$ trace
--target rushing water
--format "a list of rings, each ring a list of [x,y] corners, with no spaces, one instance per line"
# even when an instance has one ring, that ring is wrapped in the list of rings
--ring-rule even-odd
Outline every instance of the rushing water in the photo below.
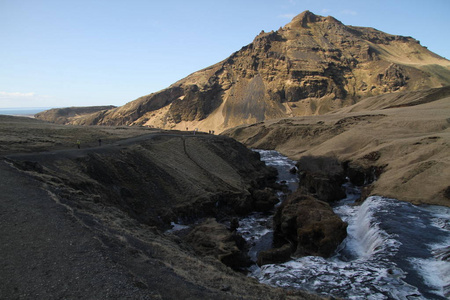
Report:
[[[272,224],[272,214],[256,212],[241,220],[240,219],[238,231],[240,233],[250,246],[249,253],[250,258],[254,261],[256,261],[258,253],[263,250],[269,250],[272,246],[273,235]],[[295,166],[295,162],[284,156],[280,155],[277,151],[269,150],[256,150],[261,156],[261,160],[265,162],[267,166],[275,167],[278,172],[278,182],[281,183],[286,184],[289,190],[293,191],[298,188],[298,178],[296,174],[293,174],[289,171]],[[251,267],[252,272],[258,269],[256,265]],[[285,196],[281,191],[279,195],[280,200]]]
[[[327,259],[311,256],[294,259],[286,263],[266,265],[260,268],[254,266],[251,270],[251,275],[264,283],[276,286],[304,289],[323,295],[330,295],[350,299],[447,299],[450,295],[450,208],[434,206],[415,206],[409,203],[377,196],[368,197],[361,206],[353,206],[353,200],[358,197],[358,190],[347,185],[348,197],[337,204],[334,210],[344,221],[348,222],[348,236],[340,246],[333,257]],[[270,216],[258,214],[254,214],[240,221],[240,231],[246,240],[252,244],[251,257],[256,258],[258,250],[270,248],[272,235]],[[259,151],[267,164],[278,168],[281,180],[288,181],[295,179],[288,171],[295,164],[274,151]]]

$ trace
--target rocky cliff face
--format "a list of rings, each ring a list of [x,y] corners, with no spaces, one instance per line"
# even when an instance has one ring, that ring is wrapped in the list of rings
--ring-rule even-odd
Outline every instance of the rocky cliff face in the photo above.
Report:
[[[213,130],[219,131],[242,124],[249,124],[281,117],[322,114],[357,102],[362,98],[397,91],[415,90],[430,87],[450,85],[450,61],[429,51],[413,38],[387,34],[372,28],[347,26],[332,17],[324,17],[305,11],[279,30],[267,33],[261,32],[252,42],[223,61],[205,69],[194,73],[162,91],[144,96],[121,107],[74,120],[75,124],[145,125],[163,128]]]

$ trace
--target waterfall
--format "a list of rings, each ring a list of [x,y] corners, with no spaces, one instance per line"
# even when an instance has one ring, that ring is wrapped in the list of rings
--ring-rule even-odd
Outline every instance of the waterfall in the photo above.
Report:
[[[352,249],[358,257],[368,259],[378,253],[385,251],[387,246],[394,246],[389,249],[391,251],[396,249],[394,248],[399,246],[398,242],[391,238],[387,233],[380,229],[379,224],[376,220],[374,213],[378,211],[383,204],[383,200],[381,197],[373,196],[366,199],[365,202],[355,211],[356,218],[349,224],[348,233],[351,237],[353,241]]]
[[[250,270],[250,276],[257,278],[260,282],[275,286],[303,289],[325,296],[341,297],[347,299],[399,299],[413,299],[417,300],[432,299],[444,300],[450,297],[450,208],[434,206],[420,207],[393,199],[376,196],[368,197],[359,207],[353,204],[355,199],[359,198],[359,192],[348,183],[346,187],[348,196],[336,204],[333,209],[348,225],[347,229],[348,235],[333,257],[327,259],[313,256],[294,258],[286,263],[265,265],[260,268],[256,267]],[[241,220],[243,237],[253,246],[254,251],[253,256],[263,247],[257,245],[266,243],[271,233],[263,216],[253,215]],[[289,184],[297,178],[289,177],[289,170],[293,163],[274,151],[258,151],[267,164],[276,167],[280,173],[280,180]]]

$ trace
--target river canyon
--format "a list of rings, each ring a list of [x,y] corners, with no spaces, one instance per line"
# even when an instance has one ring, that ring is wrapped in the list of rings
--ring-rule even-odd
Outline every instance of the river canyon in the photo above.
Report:
[[[415,206],[409,203],[378,196],[370,196],[361,204],[356,205],[354,201],[360,198],[360,189],[347,182],[345,186],[347,197],[334,203],[334,210],[348,225],[348,236],[331,257],[326,259],[318,256],[298,257],[284,263],[266,265],[259,267],[255,264],[250,269],[250,276],[257,278],[260,282],[279,287],[303,289],[326,296],[341,297],[345,299],[446,299],[450,294],[450,273],[449,250],[450,238],[450,209],[442,206]],[[267,248],[272,237],[271,216],[258,214],[254,214],[239,221],[241,225],[240,231],[253,248],[260,250]],[[291,189],[296,189],[296,177],[289,172],[296,164],[275,151],[258,150],[266,164],[276,167],[280,175],[279,181],[289,184]]]

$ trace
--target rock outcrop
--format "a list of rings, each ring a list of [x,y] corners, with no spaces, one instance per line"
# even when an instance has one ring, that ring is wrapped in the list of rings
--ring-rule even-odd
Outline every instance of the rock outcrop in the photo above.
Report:
[[[257,264],[260,266],[268,264],[282,263],[290,260],[293,251],[292,246],[288,243],[287,243],[278,248],[275,248],[264,251],[259,252],[258,255],[257,260]]]
[[[318,199],[327,202],[333,202],[345,198],[346,195],[342,185],[346,182],[344,170],[341,163],[337,159],[329,157],[318,157],[304,156],[298,161],[297,166],[299,174],[299,188],[313,195]]]
[[[235,232],[230,232],[225,225],[218,223],[215,219],[209,218],[194,228],[184,239],[189,244],[190,244],[197,253],[202,256],[211,256],[221,261],[221,262],[235,270],[242,270],[252,264],[250,258],[248,257],[245,245],[245,240]]]
[[[249,44],[219,63],[194,73],[161,91],[141,97],[121,107],[70,120],[71,124],[139,125],[182,130],[197,128],[204,131],[213,130],[219,132],[238,125],[255,123],[270,119],[295,116],[323,114],[355,103],[366,97],[397,91],[408,91],[450,85],[450,62],[424,48],[413,38],[387,34],[372,28],[347,26],[332,17],[324,17],[305,11],[293,19],[290,23],[276,31],[262,32]]]
[[[348,224],[343,222],[333,211],[328,203],[318,200],[311,196],[304,194],[300,190],[290,195],[284,203],[278,208],[274,218],[274,245],[280,247],[267,251],[261,252],[258,257],[258,264],[260,265],[288,260],[290,255],[297,256],[320,256],[327,257],[331,256],[347,235],[346,229]]]

